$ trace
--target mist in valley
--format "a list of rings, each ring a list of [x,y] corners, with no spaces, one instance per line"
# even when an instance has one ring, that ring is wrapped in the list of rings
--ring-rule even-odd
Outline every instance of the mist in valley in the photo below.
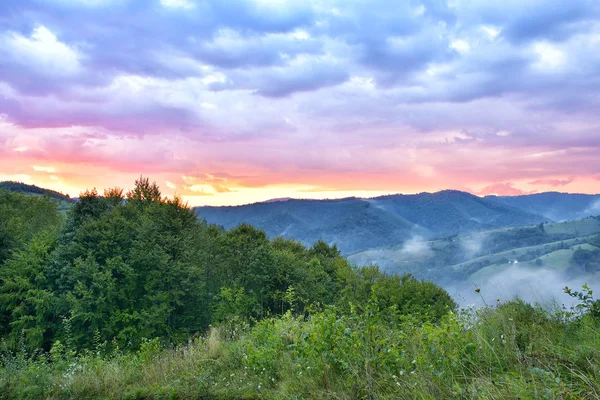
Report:
[[[512,250],[504,251],[509,256],[503,261],[498,261],[498,255],[492,264],[465,272],[460,270],[462,262],[470,263],[477,262],[478,258],[495,252],[489,247],[495,238],[488,232],[478,232],[465,235],[434,240],[418,235],[414,235],[402,244],[393,248],[375,249],[349,257],[352,261],[359,265],[378,264],[385,272],[399,274],[410,273],[421,279],[432,280],[446,289],[461,307],[477,307],[509,301],[518,298],[533,304],[540,304],[549,309],[568,308],[576,304],[577,300],[566,294],[564,290],[566,286],[574,290],[579,290],[586,284],[592,289],[600,289],[600,277],[598,273],[587,273],[582,269],[573,265],[572,261],[556,262],[550,261],[535,263],[536,257],[528,262],[519,262],[519,255]],[[460,260],[457,267],[453,265],[443,265],[443,260],[451,253],[455,260]]]
[[[504,302],[517,298],[521,299],[532,304],[539,304],[551,309],[564,305],[568,308],[577,303],[577,300],[571,297],[564,292],[565,285],[574,290],[581,290],[582,286],[586,284],[592,289],[600,288],[600,280],[598,276],[590,274],[574,277],[567,273],[546,268],[533,268],[525,266],[521,267],[516,263],[484,279],[470,279],[460,282],[442,284],[461,307],[476,307]]]

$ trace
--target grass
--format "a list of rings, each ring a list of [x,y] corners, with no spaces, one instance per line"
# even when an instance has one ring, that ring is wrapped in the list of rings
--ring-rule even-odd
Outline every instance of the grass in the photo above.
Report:
[[[138,352],[130,353],[96,351],[73,355],[59,345],[49,356],[4,355],[0,372],[0,399],[44,398],[49,399],[79,398],[92,399],[437,399],[447,398],[468,399],[546,398],[585,399],[600,397],[600,323],[588,315],[566,320],[563,314],[545,310],[517,300],[496,307],[450,314],[439,323],[422,322],[418,318],[400,315],[392,309],[380,310],[373,301],[361,312],[341,313],[333,308],[305,317],[294,317],[288,313],[281,318],[267,319],[241,331],[232,324],[211,329],[204,338],[176,348],[162,348],[157,340],[146,342]]]

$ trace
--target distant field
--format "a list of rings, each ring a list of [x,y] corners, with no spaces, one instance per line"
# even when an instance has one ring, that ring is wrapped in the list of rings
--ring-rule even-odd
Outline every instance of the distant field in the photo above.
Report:
[[[396,273],[413,272],[436,280],[436,275],[443,280],[447,274],[464,279],[482,279],[508,268],[513,265],[510,261],[518,260],[518,267],[548,268],[557,271],[565,270],[572,267],[571,260],[576,249],[593,250],[598,248],[588,243],[600,233],[600,218],[586,218],[584,219],[543,225],[543,230],[537,225],[514,228],[504,228],[431,240],[416,237],[405,243],[387,248],[373,249],[352,255],[349,260],[360,265],[375,263],[390,272]],[[485,254],[487,246],[497,244],[495,240],[496,236],[506,241],[501,251]],[[540,244],[526,246],[527,235],[522,242],[519,235],[531,232],[537,240],[549,240]]]
[[[512,249],[502,252],[476,258],[472,260],[463,263],[457,264],[452,267],[455,269],[460,269],[476,262],[487,261],[491,263],[496,263],[501,259],[506,258],[511,260],[514,259],[518,260],[518,259],[529,251],[541,250],[551,252],[551,248],[558,245],[562,242],[564,245],[569,247],[584,244],[586,239],[590,237],[581,237],[579,238],[570,239],[533,246]]]
[[[600,220],[597,218],[586,218],[581,220],[561,222],[562,223],[549,224],[545,225],[546,231],[551,234],[571,234],[577,236],[585,236],[600,233]]]
[[[563,271],[570,267],[574,251],[580,248],[584,250],[596,250],[599,248],[588,243],[576,243],[576,240],[564,241],[565,244],[574,244],[567,249],[561,249],[549,252],[533,260],[522,262],[516,264],[520,268],[528,267],[533,268],[543,268],[548,270]],[[495,263],[481,269],[470,276],[469,280],[474,282],[479,281],[483,281],[487,279],[491,276],[507,269],[515,264],[502,263],[502,264]],[[521,250],[523,254],[527,248],[517,250],[517,255]],[[541,266],[536,264],[538,258],[542,262]],[[540,246],[536,246],[538,249]]]

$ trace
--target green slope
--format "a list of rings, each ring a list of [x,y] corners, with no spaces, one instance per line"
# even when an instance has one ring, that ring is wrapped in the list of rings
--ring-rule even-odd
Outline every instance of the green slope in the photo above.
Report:
[[[28,195],[41,196],[45,195],[51,197],[59,202],[59,210],[64,211],[68,210],[74,202],[75,200],[70,198],[70,197],[59,192],[19,182],[8,181],[0,182],[0,190],[7,190],[10,192],[16,192],[23,193]]]
[[[437,281],[479,279],[500,271],[514,265],[521,267],[543,267],[555,270],[578,269],[577,265],[571,262],[576,249],[594,251],[599,244],[600,218],[589,218],[580,220],[526,227],[508,228],[457,235],[434,240],[421,240],[404,244],[360,252],[350,256],[349,260],[360,265],[376,263],[391,272],[401,273],[408,272]],[[517,259],[518,264],[511,264]]]

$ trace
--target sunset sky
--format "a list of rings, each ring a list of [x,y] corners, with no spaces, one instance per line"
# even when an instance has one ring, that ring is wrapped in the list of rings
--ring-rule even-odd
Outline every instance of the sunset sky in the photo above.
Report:
[[[493,193],[507,195],[546,191],[598,193],[600,189],[600,0],[418,0],[396,1],[313,0],[0,0],[0,180],[24,181],[77,196],[84,188],[129,187],[142,174],[159,183],[165,195],[180,194],[192,205],[242,204],[279,197],[329,198],[458,189],[481,195]]]

